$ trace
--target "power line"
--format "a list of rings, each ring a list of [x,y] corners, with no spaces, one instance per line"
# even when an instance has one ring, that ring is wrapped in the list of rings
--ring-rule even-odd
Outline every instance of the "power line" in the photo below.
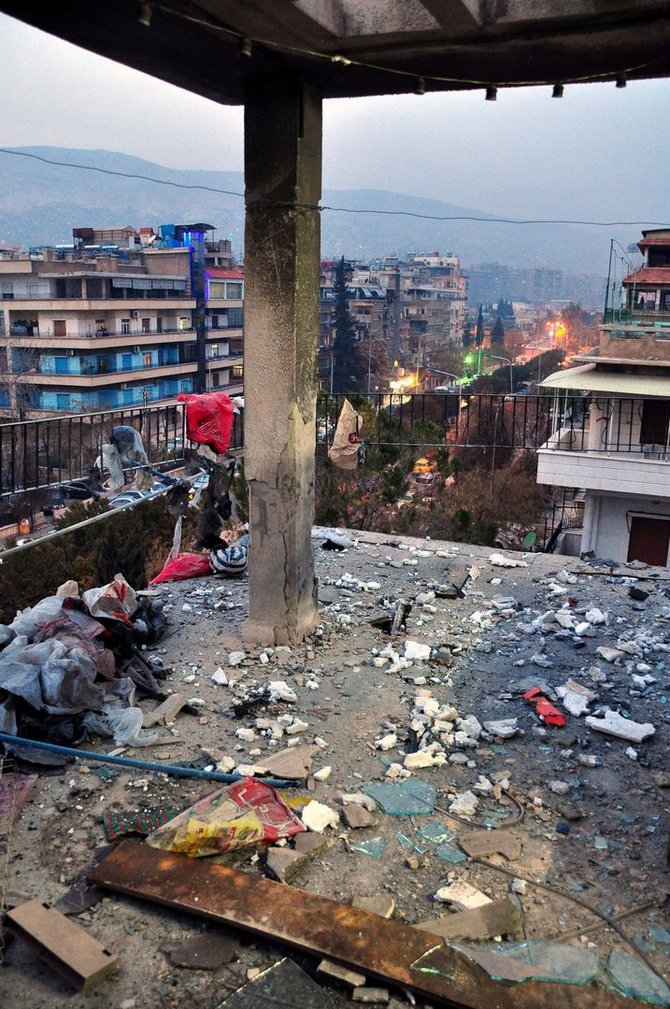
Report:
[[[404,210],[391,210],[366,207],[358,208],[264,200],[255,202],[275,206],[291,206],[297,209],[354,214],[371,214],[381,216],[400,216],[436,222],[463,222],[520,225],[568,225],[598,227],[643,227],[647,226],[670,227],[666,222],[644,220],[626,221],[595,221],[575,219],[520,219],[466,215],[433,215]],[[45,164],[98,173],[105,175],[137,180],[185,190],[199,190],[244,199],[244,193],[200,184],[187,184],[142,174],[125,172],[101,167],[61,161],[23,151],[0,148],[0,154],[32,159]]]

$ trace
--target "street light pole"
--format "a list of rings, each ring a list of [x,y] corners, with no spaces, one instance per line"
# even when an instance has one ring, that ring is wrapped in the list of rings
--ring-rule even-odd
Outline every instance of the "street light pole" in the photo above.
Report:
[[[494,416],[493,431],[493,439],[492,458],[490,482],[490,489],[491,495],[493,495],[494,489],[495,458],[496,454],[496,437],[498,417],[501,409],[508,400],[512,397],[506,396],[497,405]]]
[[[494,360],[497,360],[505,363],[509,365],[510,375],[510,394],[514,394],[513,379],[513,362],[509,359],[505,357],[497,356],[489,353],[489,357]]]

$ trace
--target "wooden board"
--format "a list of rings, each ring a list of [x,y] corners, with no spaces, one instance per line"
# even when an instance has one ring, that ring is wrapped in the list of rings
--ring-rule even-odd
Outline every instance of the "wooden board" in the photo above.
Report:
[[[78,989],[87,990],[116,967],[118,957],[113,955],[78,925],[40,900],[36,899],[19,906],[8,912],[5,919],[8,930],[33,948],[39,957],[49,964],[66,980]]]
[[[530,980],[514,984],[494,981],[482,968],[437,936],[348,905],[202,859],[196,859],[155,849],[140,841],[126,840],[92,870],[88,879],[102,887],[197,914],[319,956],[323,956],[444,1003],[478,1009],[568,1009],[630,1009],[630,1000],[595,984],[577,985]],[[440,965],[423,970],[418,962],[430,954]]]

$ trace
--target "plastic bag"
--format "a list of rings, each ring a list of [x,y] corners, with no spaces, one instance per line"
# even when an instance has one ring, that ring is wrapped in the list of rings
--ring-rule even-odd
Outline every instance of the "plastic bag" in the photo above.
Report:
[[[184,853],[193,858],[218,854],[237,848],[262,842],[271,843],[282,837],[289,837],[306,830],[301,820],[294,814],[269,785],[250,777],[246,777],[213,793],[197,802],[149,836],[146,841],[155,848]]]
[[[357,467],[360,441],[360,432],[362,428],[362,416],[358,414],[349,401],[345,398],[339,417],[332,445],[329,450],[328,455],[333,464],[344,470],[353,470]]]
[[[16,616],[9,626],[19,635],[25,635],[30,638],[36,634],[38,629],[61,615],[63,600],[55,596],[51,596],[43,599],[33,607],[18,611]]]
[[[90,589],[83,593],[82,597],[91,615],[95,617],[110,618],[129,622],[129,617],[137,610],[137,598],[134,590],[121,573],[117,573],[112,582],[102,587]]]
[[[238,411],[229,396],[222,392],[198,394],[180,393],[176,401],[186,403],[186,416],[187,436],[192,441],[209,446],[213,451],[219,454],[226,452],[229,445],[234,413]]]
[[[160,573],[151,580],[151,585],[174,580],[180,580],[198,577],[212,574],[209,557],[205,555],[193,553],[178,554],[173,560],[168,560]]]
[[[158,733],[142,731],[143,713],[139,707],[117,708],[108,705],[105,709],[105,721],[112,732],[115,744],[137,747],[154,744],[158,738]]]

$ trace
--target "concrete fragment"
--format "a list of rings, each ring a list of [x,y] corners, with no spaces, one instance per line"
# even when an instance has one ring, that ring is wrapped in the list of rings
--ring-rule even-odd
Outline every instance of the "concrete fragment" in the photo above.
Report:
[[[243,651],[234,651],[229,653],[228,662],[230,666],[236,666],[240,664],[246,657],[246,653]]]
[[[357,829],[370,827],[376,824],[376,822],[372,815],[364,806],[356,804],[348,804],[343,807],[343,817],[347,826],[353,829]]]
[[[423,749],[406,755],[404,759],[404,766],[408,769],[417,769],[435,766],[442,766],[448,761],[445,752],[434,752],[429,749]]]
[[[301,811],[302,820],[306,827],[310,830],[321,834],[329,826],[337,826],[339,823],[339,817],[338,812],[325,805],[314,800],[306,805]]]
[[[505,898],[500,900],[492,901],[479,907],[424,921],[415,926],[421,930],[450,939],[463,939],[476,941],[490,939],[500,935],[506,935],[513,939],[524,939],[523,923],[520,911],[510,899]]]
[[[420,643],[415,641],[407,640],[405,643],[405,658],[414,661],[414,660],[425,661],[430,658],[431,649],[430,645]]]
[[[607,617],[598,607],[594,607],[586,611],[585,618],[591,624],[595,626],[604,625],[607,621]]]
[[[266,868],[270,875],[282,883],[288,883],[298,875],[300,871],[309,862],[309,855],[288,847],[271,847],[267,850],[266,859]]]
[[[526,561],[512,559],[498,553],[494,553],[489,556],[488,560],[493,566],[510,568],[517,567],[527,567],[528,565]]]
[[[566,795],[570,790],[570,786],[567,782],[559,780],[552,780],[548,782],[549,790],[558,795]]]
[[[397,745],[398,739],[396,733],[392,732],[375,740],[374,744],[376,749],[386,751],[393,748]]]
[[[312,758],[318,747],[307,744],[307,745],[291,747],[280,751],[258,762],[264,773],[275,777],[293,780],[305,780],[311,768]]]
[[[498,736],[502,738],[511,738],[521,733],[518,727],[518,722],[517,718],[499,719],[498,720],[486,721],[483,724],[483,729],[491,735]]]
[[[395,911],[395,901],[393,897],[381,894],[380,895],[364,896],[356,896],[352,902],[353,906],[358,908],[378,915],[386,919],[391,919]]]
[[[607,662],[612,663],[626,654],[620,649],[602,645],[596,648],[596,652]]]
[[[328,765],[313,773],[313,776],[316,780],[321,782],[327,780],[332,772],[332,766]]]
[[[150,727],[161,722],[168,724],[174,721],[178,713],[186,703],[186,699],[181,693],[176,693],[171,695],[153,710],[149,712],[144,712],[142,723],[144,727]]]
[[[311,832],[303,832],[295,836],[294,843],[294,850],[307,855],[312,858],[320,854],[326,850],[331,846],[331,841],[323,835]]]
[[[387,989],[368,987],[360,987],[354,989],[352,993],[352,1000],[358,1002],[365,1003],[388,1004],[391,995]]]
[[[366,976],[330,960],[323,959],[317,967],[317,972],[344,983],[353,988],[361,987],[365,985],[367,980]]]
[[[458,815],[469,816],[474,815],[478,805],[479,801],[472,791],[467,790],[456,795],[455,799],[451,802],[448,808],[450,812]]]
[[[510,831],[499,829],[501,830],[475,830],[462,832],[458,838],[458,844],[469,856],[474,858],[496,853],[503,854],[508,860],[517,860],[521,854],[521,843]]]
[[[363,806],[369,811],[372,812],[377,809],[377,804],[373,798],[363,793],[347,793],[340,796],[340,800],[343,805],[356,804]]]
[[[602,717],[587,716],[585,723],[596,731],[632,742],[639,743],[655,734],[655,727],[650,723],[637,723],[622,716],[615,711],[606,710]]]
[[[255,737],[255,732],[252,728],[242,727],[235,732],[236,737],[245,742],[251,742]]]
[[[588,707],[590,702],[598,699],[598,694],[584,686],[569,678],[567,682],[558,687],[556,691],[558,696],[562,698],[563,704],[567,711],[574,716],[578,717],[588,711]]]
[[[457,881],[439,889],[434,895],[434,899],[440,902],[452,904],[462,910],[477,908],[492,902],[485,894],[463,880],[457,880]]]
[[[228,678],[224,670],[219,666],[212,675],[211,680],[218,685],[228,685]]]

